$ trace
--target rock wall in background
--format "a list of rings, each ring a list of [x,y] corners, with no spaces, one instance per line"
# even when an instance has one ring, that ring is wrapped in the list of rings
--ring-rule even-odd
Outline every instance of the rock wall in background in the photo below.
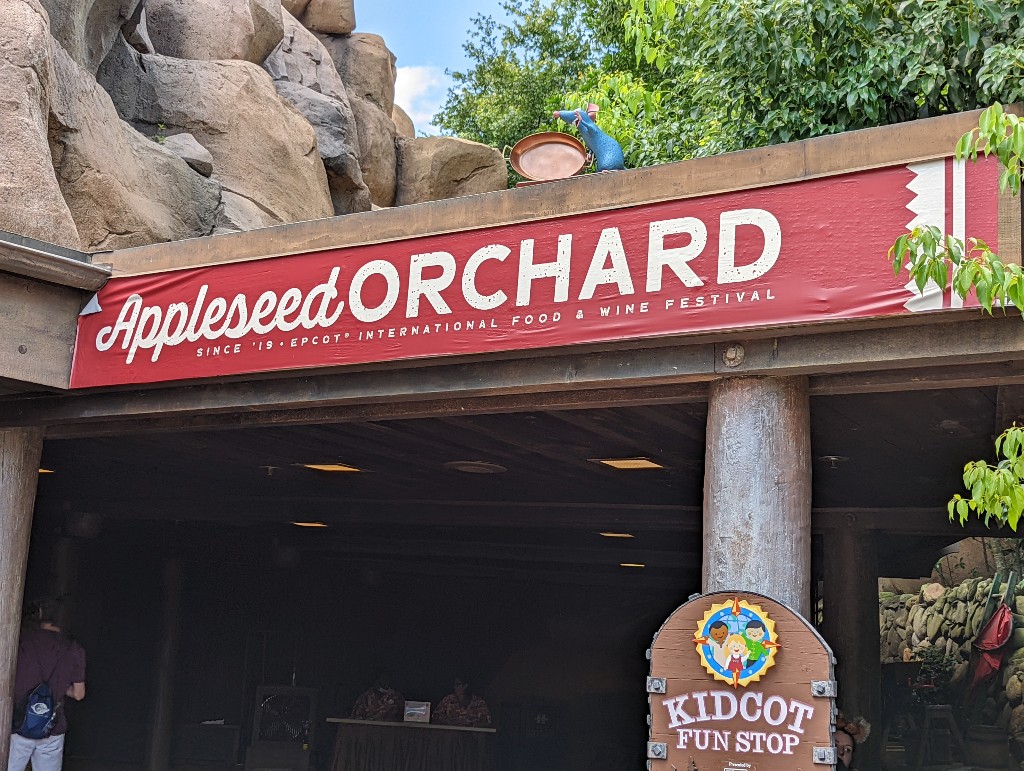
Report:
[[[0,230],[87,250],[104,250],[276,225],[504,188],[506,164],[498,151],[454,138],[418,137],[409,116],[395,103],[396,58],[379,36],[356,31],[356,14],[349,0],[0,0]]]
[[[953,686],[960,688],[966,687],[972,645],[982,623],[985,605],[993,583],[992,579],[973,578],[949,589],[937,583],[925,584],[917,594],[896,594],[882,591],[879,597],[880,652],[882,663],[917,660],[928,648],[939,648],[955,660],[956,668],[953,677]],[[1024,583],[1015,586],[1012,607],[1016,628],[1007,644],[1007,650],[997,684],[984,706],[982,717],[985,723],[1006,729],[1009,735],[1024,749]],[[1005,584],[999,588],[1005,593]]]

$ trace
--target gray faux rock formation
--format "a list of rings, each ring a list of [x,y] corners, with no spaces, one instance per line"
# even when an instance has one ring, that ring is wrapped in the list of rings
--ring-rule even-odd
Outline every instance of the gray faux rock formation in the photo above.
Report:
[[[51,33],[73,59],[90,73],[94,74],[112,47],[121,29],[135,13],[141,0],[41,0],[50,17]]]
[[[355,120],[348,104],[325,96],[303,86],[287,82],[276,82],[278,93],[297,108],[312,126],[316,134],[318,151],[323,162],[328,180],[334,213],[339,215],[369,210],[371,202],[369,190],[363,179],[358,156],[359,142]]]
[[[352,0],[309,0],[302,22],[310,29],[325,33],[345,35],[354,31],[356,27],[355,11]]]
[[[220,185],[197,174],[180,159],[121,120],[108,94],[54,41],[53,50],[55,80],[51,96],[51,147],[56,175],[78,229],[84,250],[123,248],[205,235],[213,232],[220,206]]]
[[[404,138],[398,141],[398,181],[395,205],[404,205],[505,189],[507,182],[505,161],[500,151],[485,145],[451,137],[424,137],[411,140]]]
[[[358,132],[345,88],[328,53],[318,39],[285,11],[285,32],[283,41],[266,60],[264,67],[273,77],[278,93],[301,112],[316,132],[318,149],[326,170],[335,215],[369,210],[370,196],[360,168]]]
[[[180,133],[167,138],[161,143],[164,148],[183,160],[193,170],[205,177],[210,177],[213,172],[213,158],[211,153],[197,141],[191,133]]]
[[[364,181],[369,189],[372,203],[382,207],[391,207],[395,199],[397,180],[397,160],[395,127],[393,121],[374,104],[357,97],[351,97],[350,103],[357,127],[360,153],[360,164]]]
[[[190,133],[212,154],[216,177],[225,188],[225,210],[232,208],[232,202],[242,198],[249,203],[244,220],[247,226],[260,227],[333,216],[333,208],[324,167],[319,155],[314,130],[298,111],[279,96],[269,75],[257,66],[244,61],[189,61],[157,55],[140,55],[125,44],[117,46],[101,70],[101,81],[109,91],[122,117],[151,136],[163,125],[165,134]]]
[[[300,17],[304,12],[309,3],[309,0],[282,0],[282,6],[284,9],[295,17]]]
[[[373,103],[390,118],[394,104],[396,69],[396,59],[380,36],[368,34],[355,34],[347,36],[337,36],[320,33],[316,36],[321,40],[329,53],[351,97],[358,97]]]
[[[282,39],[283,31],[281,0],[146,0],[149,34],[156,52],[163,55],[184,59],[203,60],[242,60],[260,64]]]
[[[416,136],[414,123],[407,113],[399,105],[394,104],[392,114],[392,119],[395,124],[397,133],[399,137],[405,137],[413,140]]]
[[[129,45],[141,53],[150,54],[157,53],[149,36],[147,24],[148,17],[144,6],[140,5],[133,16],[124,26],[121,31]]]
[[[315,35],[300,24],[292,14],[285,10],[283,17],[284,32],[282,41],[266,59],[263,65],[275,81],[286,81],[300,85],[348,104],[348,93],[329,52]]]
[[[53,87],[51,73],[51,39],[46,12],[36,0],[0,0],[0,108],[4,117],[0,122],[0,230],[6,231],[76,249],[80,247],[79,238],[71,213],[61,193],[53,168],[47,137],[49,94]]]

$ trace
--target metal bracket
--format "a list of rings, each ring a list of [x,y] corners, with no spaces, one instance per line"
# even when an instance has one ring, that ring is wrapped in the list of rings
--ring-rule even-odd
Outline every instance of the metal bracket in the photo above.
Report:
[[[646,693],[665,694],[667,689],[667,679],[663,677],[646,677]]]
[[[813,747],[813,763],[816,764],[834,766],[837,761],[836,751],[834,747]]]
[[[652,651],[649,647],[645,652],[645,656],[647,660],[651,660],[652,656]]]
[[[662,742],[647,742],[647,759],[667,759],[667,744]]]
[[[813,680],[810,684],[811,692],[812,696],[820,698],[837,698],[837,682],[833,680]]]

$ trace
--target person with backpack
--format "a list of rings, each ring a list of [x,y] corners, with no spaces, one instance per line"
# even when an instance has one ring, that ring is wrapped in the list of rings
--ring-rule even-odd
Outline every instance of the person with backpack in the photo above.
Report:
[[[14,689],[14,714],[7,771],[24,771],[31,760],[33,771],[59,771],[62,767],[65,735],[67,728],[64,704],[66,698],[81,700],[85,695],[85,651],[80,645],[64,636],[59,626],[60,600],[45,600],[30,605],[20,639]]]

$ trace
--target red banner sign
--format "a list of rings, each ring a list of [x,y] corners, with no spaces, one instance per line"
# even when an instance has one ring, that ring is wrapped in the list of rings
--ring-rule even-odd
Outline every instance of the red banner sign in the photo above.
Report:
[[[75,388],[217,377],[250,373],[680,335],[713,330],[756,328],[881,316],[950,307],[949,292],[932,286],[923,298],[908,284],[909,273],[894,277],[885,253],[898,235],[917,223],[938,225],[954,235],[979,237],[997,249],[997,169],[993,162],[963,165],[950,160],[867,171],[758,189],[392,242],[110,280],[97,297],[102,311],[80,317],[71,385]]]

